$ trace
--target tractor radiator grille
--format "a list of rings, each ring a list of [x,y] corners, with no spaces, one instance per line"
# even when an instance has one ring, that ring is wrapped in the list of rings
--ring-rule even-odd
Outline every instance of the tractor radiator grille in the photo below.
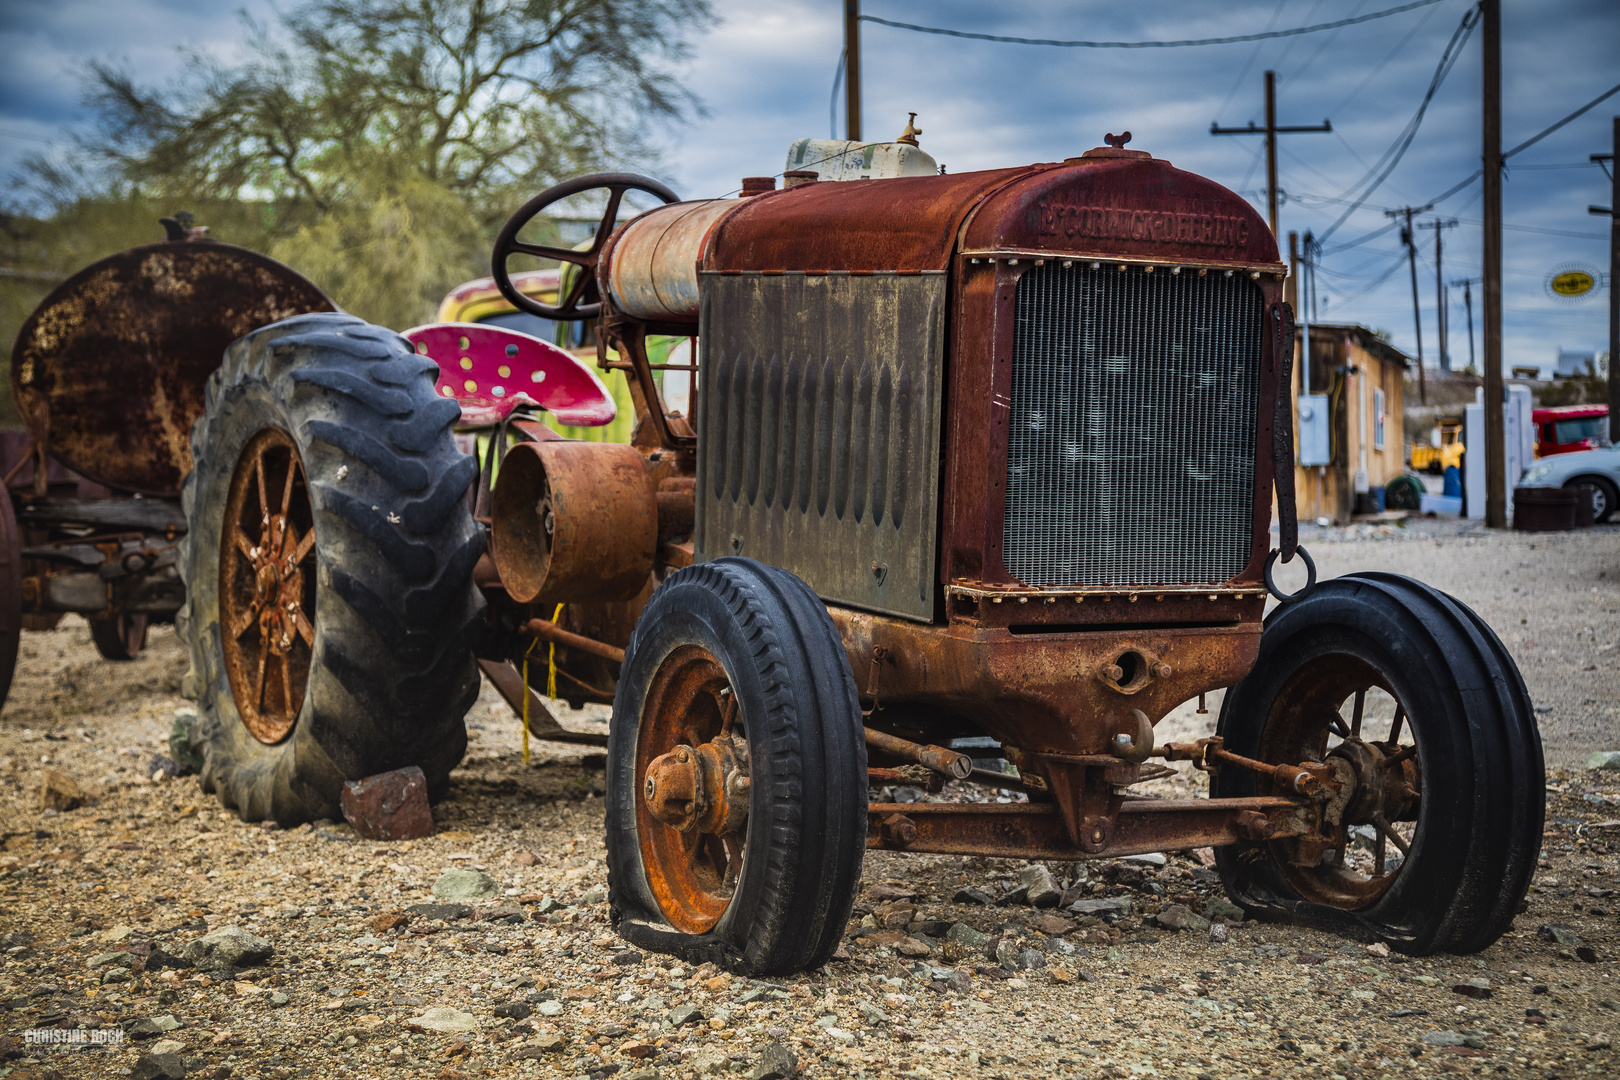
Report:
[[[1008,572],[1030,586],[1139,586],[1220,583],[1248,565],[1252,542],[1255,443],[1262,350],[1262,302],[1258,289],[1243,277],[1044,266],[1026,272],[1017,288],[1003,555]]]

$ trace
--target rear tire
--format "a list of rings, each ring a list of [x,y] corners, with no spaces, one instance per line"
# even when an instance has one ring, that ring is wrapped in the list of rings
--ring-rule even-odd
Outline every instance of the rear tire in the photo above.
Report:
[[[1599,524],[1606,523],[1620,506],[1620,492],[1613,483],[1604,478],[1595,476],[1582,476],[1566,482],[1563,487],[1576,489],[1584,485],[1590,485],[1596,490],[1593,497],[1594,523]]]
[[[607,784],[607,848],[612,921],[622,936],[637,946],[746,974],[784,974],[821,967],[838,947],[852,907],[864,855],[867,819],[866,751],[859,702],[843,647],[822,602],[794,575],[748,559],[725,558],[680,570],[665,581],[642,614],[629,645],[618,686],[609,740]],[[651,815],[647,803],[649,756],[722,738],[727,708],[746,743],[748,819],[741,837],[680,832]]]
[[[1334,704],[1345,691],[1363,686],[1386,692],[1405,715],[1417,763],[1408,771],[1421,795],[1410,817],[1409,853],[1388,877],[1356,878],[1347,853],[1308,866],[1288,859],[1290,841],[1247,842],[1217,849],[1217,866],[1231,898],[1258,918],[1296,917],[1379,939],[1408,954],[1483,950],[1508,929],[1527,890],[1539,853],[1544,811],[1542,750],[1528,694],[1507,649],[1477,615],[1454,599],[1414,580],[1387,574],[1357,574],[1320,583],[1306,598],[1275,610],[1268,618],[1255,668],[1224,699],[1218,730],[1233,752],[1270,762],[1328,760],[1329,724],[1351,722]],[[1269,782],[1248,771],[1229,767],[1217,773],[1211,795],[1231,798],[1270,793]]]
[[[285,824],[338,815],[343,782],[411,765],[422,768],[432,795],[441,796],[467,745],[463,716],[480,689],[472,646],[484,606],[470,576],[483,544],[464,497],[477,471],[475,460],[456,449],[451,430],[460,408],[434,392],[437,366],[392,332],[339,313],[297,316],[257,330],[234,343],[208,384],[206,410],[192,431],[193,467],[182,493],[189,526],[180,559],[188,597],[176,626],[191,655],[186,690],[199,704],[192,745],[204,760],[201,781],[245,820],[272,819]],[[234,615],[236,636],[228,657],[221,610]],[[272,547],[276,528],[289,529],[299,543]],[[257,481],[251,473],[260,465],[273,475]],[[268,656],[263,668],[238,657]],[[256,581],[278,590],[274,604]]]
[[[4,706],[12,682],[20,645],[20,635],[25,619],[22,610],[22,571],[21,536],[9,491],[0,491],[0,553],[5,559],[0,565],[0,706]]]

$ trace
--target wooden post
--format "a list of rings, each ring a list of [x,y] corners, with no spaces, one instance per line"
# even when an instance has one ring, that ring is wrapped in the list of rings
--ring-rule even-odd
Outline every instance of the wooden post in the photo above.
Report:
[[[861,74],[860,51],[860,15],[859,0],[845,0],[846,100],[846,139],[858,142],[861,138]]]
[[[1482,0],[1483,46],[1483,120],[1484,262],[1483,333],[1485,457],[1485,519],[1487,527],[1502,528],[1507,525],[1504,443],[1502,321],[1502,160],[1500,136],[1501,82],[1500,0]]]

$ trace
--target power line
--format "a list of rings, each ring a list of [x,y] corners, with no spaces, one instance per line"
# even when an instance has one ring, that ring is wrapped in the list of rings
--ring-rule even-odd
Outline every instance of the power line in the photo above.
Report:
[[[1442,0],[1416,0],[1410,3],[1378,12],[1310,26],[1226,37],[1167,41],[1147,41],[1131,42],[1042,39],[995,35],[919,25],[888,20],[865,14],[859,16],[860,20],[895,28],[936,35],[1004,43],[1072,48],[1119,48],[1123,49],[1184,47],[1229,44],[1288,37],[1334,29],[1375,20],[1440,3]]]
[[[1263,47],[1263,43],[1257,42],[1229,91],[1220,108],[1215,111],[1217,115],[1225,113],[1231,104],[1241,84],[1248,74]],[[1279,0],[1265,28],[1269,32],[1275,24],[1288,0]]]
[[[1422,18],[1394,48],[1387,51],[1359,85],[1346,96],[1330,113],[1339,112],[1364,90],[1374,80],[1387,64],[1397,56],[1422,30],[1438,9],[1432,9],[1424,13]]]
[[[1461,54],[1461,47],[1481,18],[1481,8],[1476,4],[1466,12],[1445,49],[1420,106],[1402,133],[1380,159],[1377,166],[1383,170],[1375,177],[1371,177],[1370,172],[1344,192],[1345,197],[1366,183],[1356,202],[1347,208],[1319,239],[1325,241],[1335,232],[1384,181],[1398,164],[1413,141],[1431,101]]]

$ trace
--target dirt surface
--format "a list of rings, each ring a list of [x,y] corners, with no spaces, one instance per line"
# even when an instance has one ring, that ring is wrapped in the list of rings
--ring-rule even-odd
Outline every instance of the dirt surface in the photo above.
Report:
[[[342,823],[271,832],[227,814],[189,778],[151,779],[180,699],[184,658],[170,631],[160,628],[139,660],[118,666],[97,659],[82,621],[25,636],[17,683],[0,718],[0,1034],[0,1078],[176,1075],[255,1078],[544,1076],[636,1078],[755,1074],[772,1045],[793,1053],[804,1077],[896,1077],[1599,1076],[1620,1074],[1610,1036],[1620,1036],[1620,773],[1578,768],[1588,751],[1620,748],[1614,644],[1620,633],[1620,528],[1541,538],[1420,524],[1407,531],[1308,531],[1306,540],[1325,575],[1376,567],[1427,578],[1475,606],[1500,630],[1525,671],[1554,761],[1541,872],[1512,933],[1479,956],[1408,958],[1303,926],[1237,922],[1203,856],[1049,867],[1068,898],[1129,900],[1114,922],[1011,902],[1024,863],[877,853],[868,858],[847,956],[812,974],[759,983],[628,951],[606,925],[600,760],[586,748],[535,742],[524,765],[517,722],[488,692],[469,716],[471,747],[430,839],[393,844],[361,841]],[[268,960],[210,971],[166,965],[204,935],[234,926],[267,941]],[[449,869],[479,869],[494,879],[496,895],[433,911],[432,885]],[[27,1029],[122,1031],[122,1044],[96,1047],[21,1045]],[[45,769],[59,770],[85,789],[87,805],[61,812],[40,809]],[[1219,700],[1201,717],[1190,702],[1162,725],[1161,740],[1212,728]],[[1195,918],[1180,932],[1158,925],[1158,914],[1177,902],[1225,927],[1225,941]],[[1166,794],[1201,790],[1195,776],[1157,782]],[[559,711],[568,725],[601,729],[602,718]]]

